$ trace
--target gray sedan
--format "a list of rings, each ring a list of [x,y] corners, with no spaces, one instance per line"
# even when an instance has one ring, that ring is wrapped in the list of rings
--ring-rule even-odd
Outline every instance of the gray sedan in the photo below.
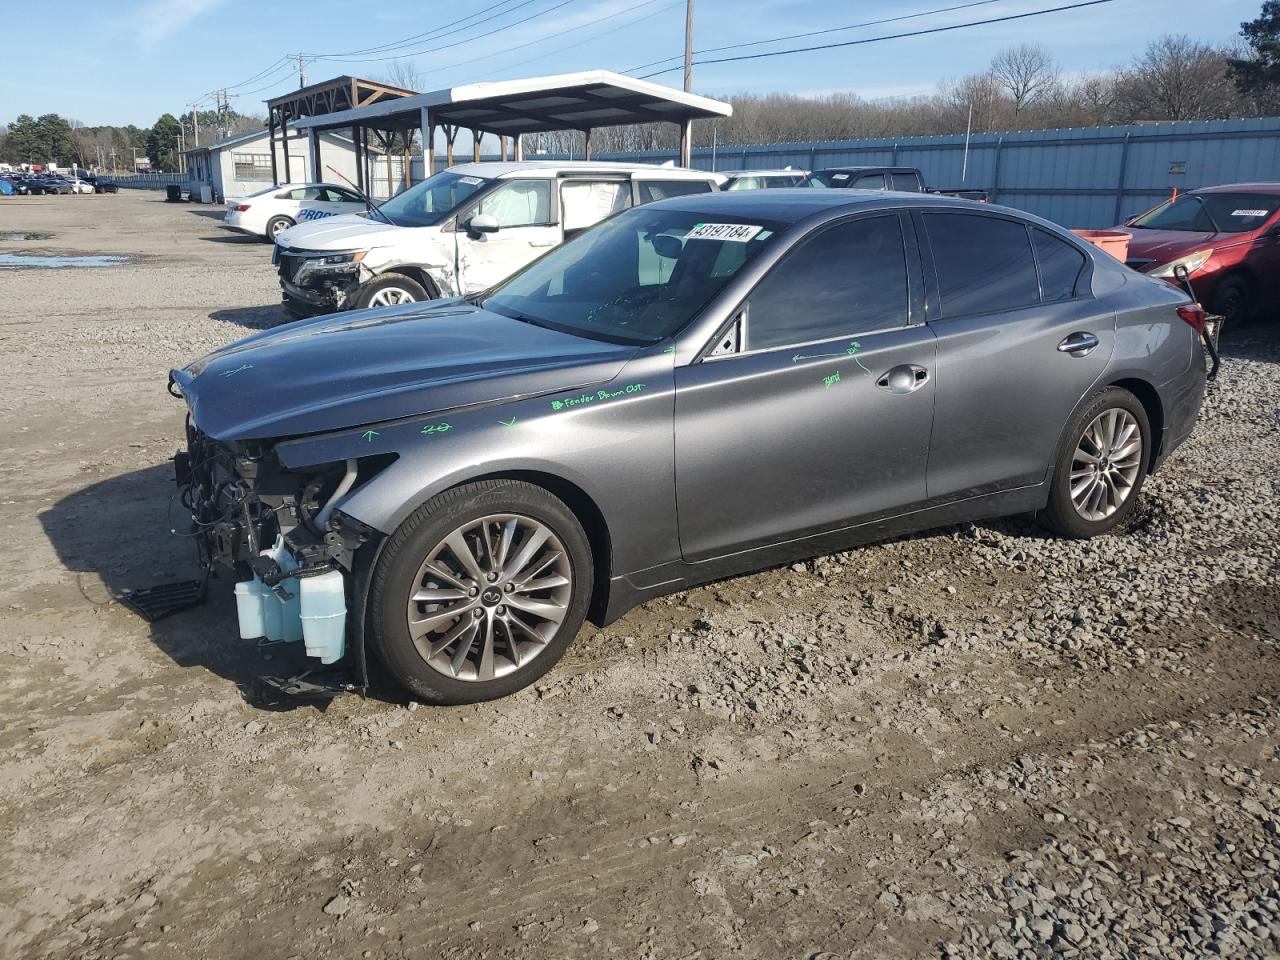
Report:
[[[588,617],[603,625],[649,598],[707,581],[940,524],[1030,511],[1063,536],[1088,537],[1110,532],[1130,517],[1143,482],[1192,431],[1204,389],[1203,312],[1174,286],[1137,274],[1052,224],[1012,210],[929,196],[851,191],[776,190],[687,196],[625,211],[560,247],[482,296],[309,319],[260,333],[171,373],[190,410],[189,449],[177,458],[178,478],[208,559],[243,571],[237,590],[241,636],[305,641],[307,653],[362,673],[366,645],[412,693],[439,704],[478,701],[518,691],[550,670]]]

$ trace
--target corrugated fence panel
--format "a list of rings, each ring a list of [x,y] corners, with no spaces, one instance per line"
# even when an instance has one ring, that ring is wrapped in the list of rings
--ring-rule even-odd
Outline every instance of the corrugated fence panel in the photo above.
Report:
[[[1280,118],[1254,118],[1237,120],[1144,124],[975,135],[969,145],[967,175],[962,176],[965,161],[964,136],[787,143],[723,147],[694,150],[693,165],[701,169],[770,168],[788,166],[810,169],[844,165],[899,165],[920,167],[928,185],[943,188],[970,187],[990,190],[1000,203],[1020,208],[1074,228],[1103,228],[1154,205],[1173,191],[1232,182],[1280,181]],[[603,156],[599,158],[660,163],[675,158],[669,150]]]

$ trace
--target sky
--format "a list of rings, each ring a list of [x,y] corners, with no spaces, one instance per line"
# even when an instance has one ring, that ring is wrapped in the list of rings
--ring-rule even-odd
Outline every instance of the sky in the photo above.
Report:
[[[422,73],[421,89],[597,68],[622,71],[683,52],[684,0],[456,0],[446,3],[355,4],[346,0],[152,0],[118,5],[72,0],[58,4],[58,16],[9,16],[0,39],[0,124],[22,114],[56,113],[90,124],[151,125],[163,112],[181,112],[216,88],[231,88],[233,106],[245,114],[266,115],[263,101],[298,85],[297,63],[280,63],[282,56],[302,53],[308,82],[348,73],[377,80],[392,65],[387,58],[405,57]],[[694,67],[693,89],[709,96],[777,91],[813,95],[848,90],[868,98],[932,93],[938,84],[982,69],[1002,47],[1029,41],[1049,46],[1065,74],[1080,74],[1125,63],[1161,34],[1173,32],[1216,43],[1233,39],[1242,21],[1258,16],[1262,0],[1113,0],[1099,5],[974,28],[800,54]],[[694,51],[932,11],[973,0],[841,3],[824,0],[695,0]],[[708,58],[867,38],[1061,6],[1079,0],[990,0],[962,9],[704,56]],[[395,50],[357,53],[433,31],[440,33]],[[679,87],[683,76],[678,69],[650,79]],[[680,63],[676,58],[637,74]]]

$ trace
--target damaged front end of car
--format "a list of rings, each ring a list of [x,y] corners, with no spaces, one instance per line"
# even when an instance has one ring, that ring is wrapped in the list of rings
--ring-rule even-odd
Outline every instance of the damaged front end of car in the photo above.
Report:
[[[361,617],[348,614],[362,609],[368,558],[382,535],[334,508],[343,497],[397,459],[393,454],[341,461],[294,470],[282,464],[271,441],[221,441],[210,436],[188,415],[187,446],[173,458],[179,500],[190,516],[190,531],[174,530],[194,537],[204,570],[227,569],[237,576],[235,591],[240,637],[261,643],[301,643],[306,655],[332,670],[308,670],[290,678],[263,678],[264,682],[287,694],[359,689],[367,686]]]

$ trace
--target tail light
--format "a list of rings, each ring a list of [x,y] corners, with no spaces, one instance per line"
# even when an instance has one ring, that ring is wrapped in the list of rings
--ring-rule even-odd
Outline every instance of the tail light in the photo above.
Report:
[[[247,212],[250,208],[250,204],[239,204],[232,209],[236,212]]]
[[[1179,316],[1201,335],[1204,331],[1206,322],[1206,312],[1198,302],[1177,307],[1177,312]]]

